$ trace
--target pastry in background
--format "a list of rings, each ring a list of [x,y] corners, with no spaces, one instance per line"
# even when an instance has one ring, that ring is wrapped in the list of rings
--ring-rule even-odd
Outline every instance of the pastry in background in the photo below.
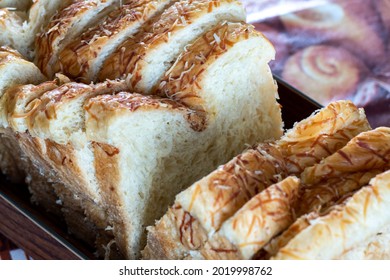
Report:
[[[374,127],[385,126],[390,126],[390,118],[389,114],[390,110],[390,83],[377,78],[369,78],[363,82],[357,91],[356,95],[353,97],[353,101],[360,106],[364,107],[371,125]]]
[[[385,53],[385,46],[381,21],[370,0],[366,1],[356,0],[352,5],[348,5],[347,1],[339,1],[339,3],[329,3],[301,11],[280,16],[280,18],[288,33],[299,40],[297,42],[300,47],[315,44],[325,43],[332,44],[346,48],[351,52],[360,57],[369,65],[374,65],[382,59]]]
[[[390,31],[390,0],[376,0],[375,2],[377,6],[377,9],[380,14],[382,21],[388,31]]]
[[[320,103],[324,105],[333,100],[344,99],[350,96],[356,90],[361,78],[366,73],[366,68],[360,60],[346,50],[330,46],[322,45],[308,47],[298,52],[292,56],[286,61],[282,74],[283,79]]]

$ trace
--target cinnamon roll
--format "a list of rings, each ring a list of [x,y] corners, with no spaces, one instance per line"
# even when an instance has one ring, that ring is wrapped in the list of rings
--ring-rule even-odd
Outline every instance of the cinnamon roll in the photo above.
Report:
[[[346,50],[324,45],[318,45],[305,48],[294,55],[287,60],[282,73],[282,77],[288,82],[313,98],[323,105],[333,100],[346,98],[355,91],[359,83],[361,76],[365,74],[365,69],[364,65],[361,61]]]
[[[347,5],[346,1],[337,1],[340,3],[329,3],[294,13],[287,14],[280,17],[281,20],[287,31],[292,35],[300,39],[297,43],[301,45],[316,44],[327,42],[329,44],[340,45],[354,54],[364,59],[367,64],[373,65],[380,62],[385,53],[385,45],[382,33],[380,20],[371,1],[354,0],[353,5]]]

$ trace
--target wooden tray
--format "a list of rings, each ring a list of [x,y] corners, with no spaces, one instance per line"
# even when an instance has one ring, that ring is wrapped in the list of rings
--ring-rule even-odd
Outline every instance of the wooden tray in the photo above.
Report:
[[[30,204],[29,199],[29,194],[26,186],[18,186],[12,185],[5,180],[4,176],[0,175],[0,232],[35,259],[53,259],[57,260],[70,259],[95,259],[93,254],[94,250],[82,242],[69,235],[66,230],[64,222],[48,214],[45,210]],[[280,102],[282,109],[283,118],[286,128],[291,128],[295,122],[299,121],[307,117],[320,107],[320,105],[284,82],[276,76],[279,88]]]

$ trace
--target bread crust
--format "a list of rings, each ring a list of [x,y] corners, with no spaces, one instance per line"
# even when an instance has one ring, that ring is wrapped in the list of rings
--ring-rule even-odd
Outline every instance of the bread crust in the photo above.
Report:
[[[65,8],[55,15],[46,28],[46,31],[41,33],[36,39],[35,42],[36,55],[35,60],[36,65],[41,69],[44,74],[50,77],[60,70],[55,66],[57,59],[58,51],[62,48],[61,43],[66,37],[69,31],[78,20],[90,12],[97,9],[98,5],[105,7],[104,3],[111,1],[106,1],[77,1]]]
[[[295,177],[289,177],[284,180],[276,184],[270,186],[255,196],[249,201],[229,219],[223,223],[219,231],[212,236],[201,251],[202,256],[206,259],[250,259],[266,244],[275,236],[284,230],[294,221],[295,217],[294,207],[297,202],[300,184],[300,180]]]
[[[75,40],[65,47],[59,55],[59,61],[57,67],[59,69],[67,75],[75,78],[79,81],[86,82],[90,82],[95,80],[96,73],[94,68],[100,68],[97,61],[102,55],[102,51],[106,45],[113,44],[119,44],[126,40],[132,41],[132,37],[141,29],[143,24],[145,24],[155,16],[171,2],[171,0],[143,0],[141,1],[127,1],[127,3],[112,12],[99,24],[83,33],[80,38]]]
[[[208,67],[232,48],[238,43],[253,38],[261,38],[265,49],[273,49],[272,45],[261,33],[256,31],[252,25],[224,22],[215,27],[199,38],[192,44],[186,47],[177,59],[173,66],[167,71],[162,80],[156,89],[156,95],[165,96],[183,104],[196,112],[204,120],[197,126],[193,128],[201,132],[207,125],[207,110],[205,102],[202,95],[202,80],[207,72]]]
[[[129,82],[129,90],[134,90],[138,92],[144,92],[138,84],[142,79],[142,69],[147,61],[147,57],[152,54],[157,48],[169,41],[171,36],[205,15],[224,5],[242,5],[234,0],[208,0],[206,1],[181,1],[174,4],[163,13],[158,21],[145,28],[145,32],[137,36],[132,40],[127,41],[118,47],[116,51],[105,62],[98,76],[98,81],[103,81],[106,79],[127,78]]]
[[[203,247],[209,236],[220,229],[221,225],[255,195],[272,184],[284,179],[289,175],[299,175],[306,168],[320,162],[322,158],[334,153],[347,144],[350,139],[360,132],[368,130],[369,126],[364,113],[350,102],[339,101],[331,104],[307,119],[300,122],[281,139],[273,143],[259,145],[253,150],[249,150],[237,157],[231,162],[221,167],[177,196],[175,204],[161,220],[156,223],[156,227],[149,227],[148,247],[143,258],[151,257],[156,258],[162,255],[170,259],[200,258],[196,252]],[[186,228],[176,222],[187,212],[188,217],[184,221],[191,221]],[[231,170],[234,180],[226,180],[228,173],[224,174],[226,169]],[[228,239],[222,241],[230,250],[234,249]],[[246,195],[244,200],[233,190],[240,190]],[[308,202],[303,208],[317,207],[315,203]],[[295,154],[299,153],[304,156],[305,161],[299,162],[300,157]],[[219,209],[223,214],[217,216],[213,209]],[[350,188],[344,192],[352,191],[357,185],[351,184]],[[329,200],[334,199],[334,192],[329,192]],[[319,187],[314,192],[319,193],[325,188]],[[232,258],[241,257],[232,251]],[[233,200],[229,200],[229,194],[235,194]],[[219,189],[215,186],[228,186]],[[294,211],[299,209],[294,205]]]
[[[274,259],[331,259],[336,258],[378,232],[389,223],[389,216],[384,214],[388,208],[390,197],[390,170],[377,176],[371,180],[369,185],[356,192],[349,200],[333,209],[329,214],[311,221],[309,226],[291,240],[286,246],[279,250]]]
[[[331,103],[325,108],[313,113],[310,117],[296,124],[293,129],[289,130],[277,143],[280,148],[283,155],[286,159],[286,163],[290,174],[300,175],[306,167],[314,165],[343,147],[354,137],[360,133],[371,129],[367,119],[363,110],[358,108],[350,101],[338,101]]]

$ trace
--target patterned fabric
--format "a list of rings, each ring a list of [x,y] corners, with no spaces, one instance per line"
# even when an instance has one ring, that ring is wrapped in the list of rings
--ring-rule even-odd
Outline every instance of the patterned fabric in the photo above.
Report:
[[[388,39],[390,34],[390,1],[385,0],[240,0],[245,4],[248,14],[248,21],[265,34],[268,39],[273,43],[276,49],[276,60],[271,63],[272,72],[324,106],[333,100],[347,99],[351,100],[359,107],[363,107],[373,128],[381,126],[390,126],[390,72]]]

